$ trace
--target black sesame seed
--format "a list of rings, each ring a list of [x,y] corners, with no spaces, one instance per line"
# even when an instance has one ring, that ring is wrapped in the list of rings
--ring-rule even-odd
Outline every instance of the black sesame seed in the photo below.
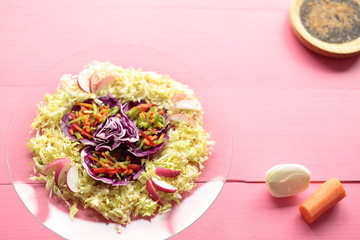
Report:
[[[332,43],[343,43],[351,41],[359,37],[360,35],[360,5],[353,0],[305,0],[300,8],[300,16],[302,23],[307,31],[313,36],[325,42]]]

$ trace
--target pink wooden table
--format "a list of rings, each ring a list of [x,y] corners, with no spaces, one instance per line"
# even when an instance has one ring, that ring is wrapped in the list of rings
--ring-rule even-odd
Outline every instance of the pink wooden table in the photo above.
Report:
[[[0,2],[0,95],[2,114],[0,121],[0,143],[4,153],[7,128],[13,109],[14,99],[20,99],[30,91],[41,93],[42,89],[48,86],[46,82],[38,80],[38,76],[54,64],[80,51],[103,46],[132,44],[164,52],[175,57],[195,70],[212,86],[223,101],[232,126],[233,142],[232,164],[225,187],[216,201],[200,219],[172,239],[358,239],[360,235],[360,187],[360,123],[360,62],[358,57],[339,60],[320,57],[303,48],[294,37],[289,26],[288,11],[290,1],[278,0],[180,1],[176,3],[163,0],[151,1],[75,1],[5,0]],[[34,219],[17,196],[8,174],[5,153],[0,162],[1,221],[0,228],[1,239],[62,239]],[[284,199],[274,199],[267,193],[263,181],[266,170],[277,163],[301,163],[311,170],[313,183],[307,191],[295,197]],[[319,182],[336,176],[343,181],[348,195],[344,200],[310,227],[299,217],[298,206],[319,186]]]

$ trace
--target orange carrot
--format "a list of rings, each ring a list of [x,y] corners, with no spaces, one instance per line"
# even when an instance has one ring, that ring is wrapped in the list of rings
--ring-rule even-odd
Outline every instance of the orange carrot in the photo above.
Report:
[[[146,119],[146,116],[144,112],[141,112],[139,115],[144,119]]]
[[[89,138],[92,138],[92,136],[85,131],[75,123],[72,123],[71,126],[80,133],[80,134]]]
[[[300,205],[299,209],[301,214],[305,221],[309,224],[313,222],[328,210],[345,197],[346,195],[345,189],[339,180],[335,178],[332,178],[321,185],[305,202]]]
[[[88,103],[83,103],[79,102],[81,103],[75,103],[75,105],[77,105],[89,108],[90,109],[94,108],[93,107],[93,105]]]
[[[91,129],[90,126],[86,126],[85,131],[90,134],[91,133]]]
[[[140,170],[142,166],[138,164],[128,164],[127,167],[127,169],[131,169],[135,171],[136,171]]]
[[[109,163],[112,167],[114,164],[113,160],[104,152],[102,152],[101,155],[106,158],[109,162]]]
[[[154,135],[149,138],[154,141],[155,140],[159,137],[156,135]]]
[[[159,141],[161,141],[165,136],[165,134],[163,132],[160,136]]]
[[[105,115],[109,114],[108,113],[108,109],[107,108],[103,108],[100,110],[100,114]]]
[[[89,155],[88,157],[89,159],[97,162],[104,168],[108,168],[108,165],[107,165],[103,162],[94,157]]]
[[[144,141],[147,145],[156,146],[156,145],[151,138],[142,131],[140,131],[141,136],[144,138]]]
[[[108,168],[94,168],[93,171],[95,173],[104,173],[112,175],[116,173],[120,173],[124,170],[121,168],[112,168],[106,167]]]
[[[150,145],[150,143],[146,138],[143,140],[146,145]]]
[[[140,104],[136,106],[137,109],[141,109],[146,111],[149,110],[150,107],[155,105],[156,104],[144,103],[142,104]]]

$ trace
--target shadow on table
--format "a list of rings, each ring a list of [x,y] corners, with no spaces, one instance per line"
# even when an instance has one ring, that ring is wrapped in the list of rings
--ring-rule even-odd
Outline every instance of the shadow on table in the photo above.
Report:
[[[342,72],[346,71],[355,65],[359,58],[360,54],[351,57],[343,58],[332,58],[323,56],[313,52],[304,46],[295,36],[290,26],[288,16],[284,22],[284,42],[286,45],[286,47],[293,57],[297,59],[307,65],[311,68],[317,68],[321,70],[327,71],[338,72]]]
[[[316,220],[316,221],[310,224],[308,224],[304,221],[303,221],[305,225],[307,225],[312,231],[317,232],[321,232],[324,230],[325,232],[327,228],[328,229],[330,225],[333,225],[334,221],[334,220],[339,213],[339,207],[340,206],[336,205],[330,209]]]
[[[273,197],[269,194],[268,193],[269,202],[271,202],[274,207],[278,208],[282,208],[298,206],[305,200],[298,196],[297,195],[288,197],[280,198]]]
[[[336,72],[342,72],[346,71],[352,67],[358,60],[359,59],[359,55],[353,56],[354,57],[342,58],[330,58],[322,56],[319,55],[312,52],[308,51],[311,56],[323,66],[327,68],[328,70]]]

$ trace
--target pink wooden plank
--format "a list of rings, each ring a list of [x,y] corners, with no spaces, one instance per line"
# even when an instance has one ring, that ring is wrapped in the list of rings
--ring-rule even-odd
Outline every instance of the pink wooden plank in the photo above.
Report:
[[[0,227],[1,237],[3,239],[15,240],[22,239],[39,239],[37,240],[46,239],[50,240],[63,239],[52,232],[45,227],[34,218],[26,208],[17,195],[12,185],[5,185],[1,184],[0,187],[2,199],[2,203],[0,207],[2,215]]]
[[[44,87],[49,86],[48,81],[40,81],[38,77],[45,69],[62,59],[81,50],[102,45],[125,44],[130,43],[160,50],[175,56],[198,71],[219,93],[225,102],[236,103],[236,107],[227,106],[231,122],[240,127],[233,127],[234,145],[234,158],[230,179],[261,180],[268,167],[284,161],[293,160],[305,164],[313,173],[313,179],[325,179],[334,175],[346,179],[360,179],[355,170],[357,165],[359,129],[356,124],[359,119],[357,112],[359,101],[357,94],[360,86],[358,79],[360,62],[355,58],[338,61],[317,56],[304,49],[293,36],[288,24],[287,9],[290,1],[276,0],[262,1],[258,0],[240,1],[184,1],[177,3],[161,0],[148,2],[138,1],[113,1],[101,2],[93,0],[85,2],[64,1],[56,4],[52,1],[0,1],[0,63],[2,67],[0,74],[0,98],[5,116],[0,119],[0,145],[4,146],[6,126],[11,109],[6,104],[16,99],[12,93],[19,94],[9,86],[19,87],[30,86]],[[313,184],[309,190],[297,197],[284,200],[275,200],[268,196],[262,184],[227,183],[219,199],[198,222],[173,239],[265,239],[273,236],[279,239],[357,239],[360,234],[358,226],[360,215],[358,204],[360,198],[358,184],[345,184],[349,196],[315,224],[309,227],[300,219],[296,208],[317,185]],[[2,194],[0,231],[3,239],[60,239],[33,219],[17,198],[7,178],[6,165],[3,157],[0,162],[0,190]]]
[[[139,2],[126,5],[126,10],[116,15],[118,5],[114,3],[108,5],[76,4],[71,8],[66,8],[70,2],[65,3],[59,7],[52,4],[16,4],[6,2],[0,27],[3,32],[1,50],[4,54],[0,61],[5,70],[0,73],[2,86],[24,86],[29,85],[48,86],[50,81],[38,77],[44,69],[77,51],[99,45],[99,39],[92,36],[110,36],[101,40],[101,46],[122,43],[132,43],[162,50],[177,57],[194,68],[216,89],[226,86],[225,92],[220,92],[224,102],[236,102],[242,106],[229,107],[231,121],[238,118],[243,128],[234,127],[234,143],[243,145],[235,148],[233,168],[229,178],[248,180],[246,174],[250,175],[249,180],[262,180],[264,170],[274,164],[291,158],[302,162],[317,159],[310,167],[315,170],[314,175],[315,180],[335,175],[345,179],[357,179],[359,175],[348,175],[349,164],[357,157],[356,144],[357,132],[351,133],[352,127],[356,130],[355,124],[349,123],[353,116],[356,120],[356,112],[352,113],[351,101],[358,101],[353,93],[352,99],[346,99],[348,89],[358,89],[359,62],[354,58],[338,61],[319,57],[305,50],[293,36],[288,24],[286,5],[283,1],[272,1],[265,4],[261,1],[228,1],[223,9],[213,2],[208,5],[201,3],[186,3],[187,8],[195,8],[191,11],[160,1],[141,7]],[[338,89],[344,91],[334,96],[318,95],[310,89]],[[104,19],[89,18],[101,6]],[[337,168],[335,173],[327,171],[338,164],[340,158],[345,168]],[[341,124],[342,120],[346,125],[334,133],[326,131]],[[65,41],[67,35],[61,34],[64,28],[71,34],[72,41]],[[56,21],[66,13],[67,21],[60,24]],[[310,128],[319,128],[321,120],[326,125],[312,133]],[[186,13],[186,21],[178,21],[178,16]],[[123,31],[113,31],[114,26],[121,26]],[[256,147],[260,142],[263,152],[257,152]],[[306,130],[296,129],[292,124],[297,124]],[[169,43],[169,32],[173,32],[172,36],[173,42]],[[298,97],[287,100],[293,92]],[[325,161],[325,168],[316,170],[324,164],[318,160]],[[344,113],[340,118],[335,117],[337,112]],[[155,35],[153,29],[148,25],[157,26]],[[320,104],[329,104],[327,108],[321,108]],[[89,17],[80,17],[80,7],[82,13]],[[26,28],[25,21],[34,28]],[[279,7],[276,12],[270,5]],[[298,138],[292,139],[293,134],[298,134]],[[281,59],[280,64],[272,59]],[[202,7],[212,5],[214,9]],[[164,4],[168,11],[161,9]],[[269,118],[270,113],[278,114]],[[238,161],[238,156],[246,161]],[[346,104],[345,110],[340,103]],[[242,115],[234,117],[240,111]],[[303,95],[309,99],[302,100]],[[232,11],[229,6],[236,7]],[[301,145],[305,140],[307,145]],[[261,132],[267,135],[262,137]]]
[[[9,87],[2,87],[0,84],[0,101],[2,104],[3,111],[2,116],[0,119],[0,146],[2,146],[3,153],[0,159],[0,184],[8,184],[11,182],[8,173],[8,167],[5,152],[5,144],[7,140],[7,134],[9,123],[11,119],[14,112],[14,108],[20,104],[19,100],[21,99],[24,94],[24,90],[27,88],[17,87],[18,88]]]
[[[0,49],[7,57],[0,62],[7,71],[1,73],[3,84],[13,85],[34,84],[41,86],[42,82],[34,81],[39,73],[46,68],[64,58],[78,51],[98,46],[121,44],[131,44],[153,48],[165,51],[181,59],[205,74],[206,79],[214,80],[215,87],[225,84],[250,84],[264,77],[265,72],[267,77],[282,72],[283,65],[275,65],[265,71],[274,57],[284,59],[284,63],[295,67],[299,64],[295,56],[299,51],[294,51],[291,42],[296,42],[295,47],[299,49],[299,45],[293,37],[287,22],[287,2],[278,1],[229,1],[220,4],[213,2],[209,4],[201,1],[194,3],[188,1],[185,5],[189,4],[188,8],[180,8],[176,5],[169,7],[161,8],[165,2],[160,1],[147,5],[137,3],[131,4],[127,7],[106,5],[91,3],[85,4],[68,2],[60,6],[54,6],[51,2],[44,4],[36,1],[32,4],[8,4],[9,9],[2,16],[3,20],[0,24],[0,29],[6,33],[2,38],[3,44]],[[23,75],[32,81],[12,81],[12,79],[23,79]],[[272,6],[281,6],[282,11],[272,11]],[[21,66],[22,72],[10,67],[15,66]],[[179,21],[179,16],[186,16],[186,21]],[[291,71],[295,76],[302,68]],[[58,22],[65,15],[67,21]],[[33,26],[31,29],[25,28],[26,24]],[[103,14],[102,18],[97,18],[98,14]],[[65,28],[68,34],[62,34]],[[173,42],[168,42],[170,36]],[[207,7],[213,5],[218,8]],[[118,27],[122,31],[115,31]],[[67,6],[71,3],[71,9]],[[26,35],[26,41],[22,36]],[[194,58],[194,54],[199,57]]]
[[[218,199],[202,217],[191,226],[171,239],[192,239],[196,240],[209,239],[266,239],[270,236],[282,239],[356,239],[360,233],[358,226],[360,219],[360,212],[357,206],[360,199],[359,184],[344,184],[348,196],[340,202],[340,203],[310,226],[303,221],[298,212],[298,207],[320,184],[312,184],[307,191],[294,197],[285,199],[274,199],[268,193],[263,184],[227,183]],[[3,194],[2,203],[0,209],[3,215],[1,219],[0,230],[4,239],[20,239],[26,237],[30,239],[61,239],[37,222],[24,207],[16,195],[12,187],[8,185],[0,185],[0,189]],[[16,208],[16,214],[13,213]]]
[[[338,89],[340,90],[302,89],[240,89],[232,90],[228,89],[222,89],[224,95],[233,99],[232,106],[227,108],[230,114],[236,112],[238,116],[230,117],[233,128],[233,138],[234,146],[232,166],[229,178],[240,179],[251,181],[259,181],[264,180],[265,172],[275,164],[286,163],[297,163],[305,165],[312,173],[312,180],[324,180],[335,177],[345,180],[360,180],[360,174],[357,167],[360,156],[360,115],[357,110],[360,106],[359,90]]]
[[[360,199],[360,195],[358,189],[358,184],[345,184],[345,188],[347,192],[348,196],[344,199],[335,207],[320,218],[315,223],[310,226],[306,224],[300,216],[298,211],[298,207],[320,184],[312,184],[307,191],[294,197],[285,199],[274,199],[267,192],[263,184],[249,184],[227,183],[222,193],[213,205],[198,221],[183,232],[173,238],[174,239],[265,239],[357,239],[360,234],[360,230],[357,225],[360,220],[360,215],[359,208],[357,203]]]

